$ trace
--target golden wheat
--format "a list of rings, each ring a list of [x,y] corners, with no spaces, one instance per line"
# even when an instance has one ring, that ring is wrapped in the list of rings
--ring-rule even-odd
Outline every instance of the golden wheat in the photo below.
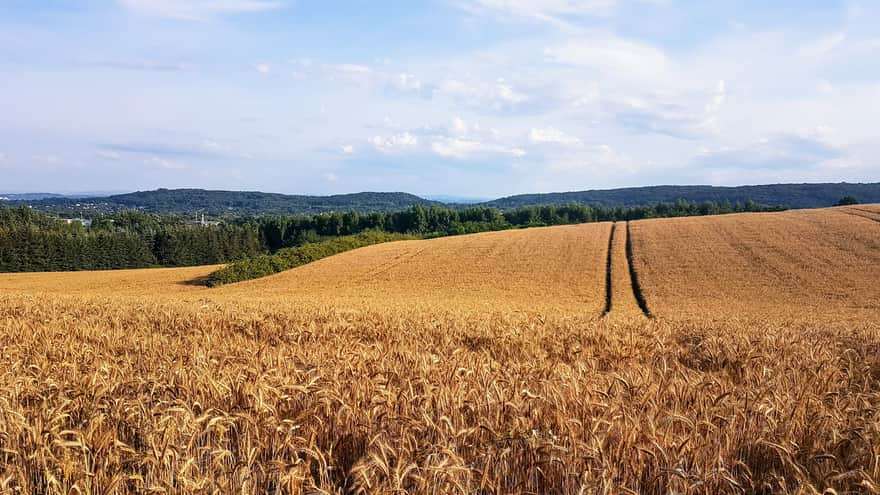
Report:
[[[870,304],[877,288],[868,282],[874,252],[834,259],[836,242],[870,247],[880,231],[867,219],[832,211],[749,216],[631,223],[635,265],[655,319],[644,318],[633,306],[625,252],[625,223],[617,223],[615,241],[609,244],[610,224],[519,231],[369,247],[262,280],[211,291],[188,283],[209,269],[0,277],[0,493],[439,493],[682,493],[877,493],[880,489],[880,333],[876,306],[836,320],[848,305]],[[767,268],[792,269],[775,247],[785,235],[802,238],[796,256],[827,258],[842,275],[801,288],[781,284],[778,289],[802,302],[810,290],[823,291],[843,280],[866,293],[792,316],[787,301],[776,298],[780,313],[755,312],[737,319],[737,306],[713,298],[720,289],[748,298],[736,285],[754,277],[751,287],[763,288]],[[726,246],[720,233],[733,236],[732,246],[751,243],[759,269],[733,258],[742,275],[720,262],[732,248],[692,250],[700,235]],[[601,319],[608,245],[612,247],[612,312]],[[672,291],[722,316],[709,319],[675,301]],[[690,280],[707,291],[703,301],[684,285]],[[839,240],[807,236],[821,227]],[[677,234],[690,236],[668,249],[654,243],[675,243]],[[811,274],[826,274],[830,269],[801,268]],[[707,280],[709,271],[734,278]],[[658,265],[683,260],[681,268]]]
[[[632,226],[636,269],[644,281],[642,288],[653,309],[662,317],[797,319],[810,322],[869,321],[880,316],[880,224],[836,209],[825,209],[766,214],[744,214],[709,217],[668,219],[634,222]]]

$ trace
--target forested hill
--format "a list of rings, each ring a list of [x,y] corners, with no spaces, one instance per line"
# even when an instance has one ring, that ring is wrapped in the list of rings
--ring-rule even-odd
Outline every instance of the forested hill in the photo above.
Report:
[[[859,184],[853,183],[826,183],[824,184],[783,184],[729,187],[705,186],[657,186],[542,194],[529,194],[506,197],[483,203],[480,205],[507,209],[526,206],[572,204],[583,204],[593,206],[638,206],[672,202],[682,199],[691,202],[744,203],[748,201],[769,206],[782,206],[790,208],[812,208],[832,206],[843,197],[850,196],[863,203],[880,203],[880,183]]]
[[[126,210],[137,209],[150,213],[192,215],[204,214],[211,217],[254,215],[294,215],[356,211],[361,213],[379,211],[398,211],[417,205],[429,206],[444,204],[401,192],[366,192],[326,196],[289,195],[273,193],[234,191],[217,191],[198,189],[158,189],[103,197],[85,198],[57,197],[39,198],[8,198],[0,202],[11,205],[29,205],[42,210],[65,214],[90,216],[96,213],[112,213]],[[727,187],[705,186],[655,186],[572,192],[516,195],[472,205],[508,209],[530,206],[581,204],[596,207],[624,207],[647,206],[684,200],[690,203],[746,203],[793,208],[811,208],[832,206],[844,197],[851,197],[862,203],[880,203],[880,183],[859,184],[853,183],[829,183],[825,184],[785,184]]]
[[[402,210],[416,205],[440,204],[411,194],[395,192],[370,192],[325,196],[290,195],[272,193],[237,191],[217,191],[197,189],[160,189],[152,191],[145,191],[95,198],[72,199],[68,198],[52,198],[23,202],[38,208],[56,211],[70,210],[71,214],[83,211],[113,212],[122,210],[137,209],[153,213],[198,214],[203,213],[210,216],[267,214],[281,215],[288,214],[310,214],[337,211],[357,211],[361,212]]]

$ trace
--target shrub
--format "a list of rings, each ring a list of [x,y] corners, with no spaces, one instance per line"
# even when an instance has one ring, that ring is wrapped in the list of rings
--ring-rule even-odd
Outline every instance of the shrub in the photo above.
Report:
[[[291,248],[282,249],[271,255],[262,255],[242,260],[228,265],[212,273],[208,278],[206,284],[210,287],[264,277],[300,266],[314,261],[346,251],[366,246],[385,242],[416,239],[413,235],[398,234],[375,231],[367,231],[354,235],[344,236]]]

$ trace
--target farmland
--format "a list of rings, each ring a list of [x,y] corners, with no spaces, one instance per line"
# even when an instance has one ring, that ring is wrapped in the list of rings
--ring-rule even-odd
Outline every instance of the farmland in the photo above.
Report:
[[[198,283],[216,267],[69,273],[0,274],[0,492],[39,493],[623,493],[877,493],[880,489],[880,254],[880,207],[860,207],[560,226],[381,244],[348,252],[269,277],[208,290]]]

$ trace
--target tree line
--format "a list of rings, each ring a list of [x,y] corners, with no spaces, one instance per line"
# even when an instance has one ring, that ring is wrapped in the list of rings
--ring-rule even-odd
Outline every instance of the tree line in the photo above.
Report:
[[[223,225],[211,226],[189,225],[175,217],[161,217],[135,212],[127,212],[114,218],[106,217],[94,220],[91,227],[86,227],[77,222],[70,223],[25,207],[15,208],[0,208],[0,272],[43,271],[62,271],[199,265],[223,263],[261,254],[264,250],[259,231],[251,225]]]
[[[765,207],[751,202],[731,204],[710,202],[692,203],[681,200],[677,202],[635,207],[594,207],[583,205],[531,206],[505,210],[487,207],[458,208],[417,205],[400,211],[359,213],[355,211],[295,216],[242,216],[229,219],[218,225],[200,225],[176,215],[154,214],[133,210],[116,213],[96,215],[89,227],[25,207],[0,208],[0,271],[57,271],[218,264],[275,253],[280,250],[372,231],[421,237],[432,237],[528,227],[666,217],[705,215],[752,211],[779,211],[780,207]]]
[[[503,210],[487,207],[456,208],[417,205],[401,211],[360,213],[354,211],[330,213],[308,216],[284,216],[236,219],[237,223],[252,225],[260,231],[266,249],[271,252],[333,237],[351,235],[370,230],[425,236],[455,235],[516,228],[652,218],[710,215],[739,212],[780,211],[781,207],[768,207],[749,202],[742,203],[712,202],[692,203],[681,200],[677,202],[635,207],[593,207],[585,205],[534,206]]]

